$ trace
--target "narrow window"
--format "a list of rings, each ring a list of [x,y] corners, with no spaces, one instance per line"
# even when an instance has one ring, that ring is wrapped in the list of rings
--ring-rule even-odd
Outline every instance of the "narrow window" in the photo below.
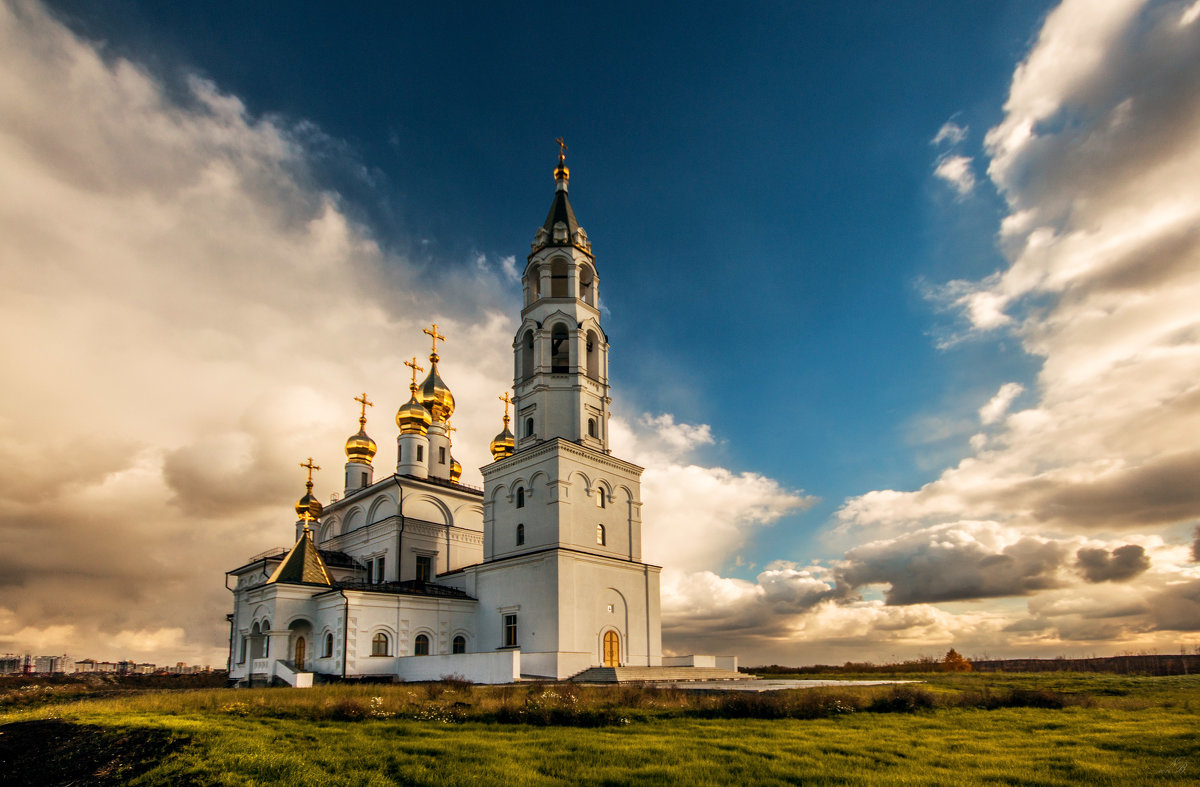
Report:
[[[454,637],[452,645],[452,654],[462,654],[466,652],[466,642],[465,637],[461,635],[458,635]]]
[[[599,545],[606,545],[606,540],[605,529],[602,524],[598,524],[596,534],[596,543]]]
[[[423,446],[418,445],[416,455],[416,462],[423,462]]]
[[[516,508],[520,508],[524,507],[525,503],[525,490],[522,488],[518,488],[516,496]]]
[[[371,656],[389,656],[389,642],[388,637],[385,633],[380,632],[375,634],[372,640],[372,645]]]
[[[365,488],[367,485],[367,474],[364,470],[361,475],[360,487]]]
[[[240,642],[240,653],[239,664],[245,663],[246,659],[247,645],[247,637],[242,635]]]
[[[565,374],[569,372],[570,358],[570,346],[568,333],[565,325],[559,324],[554,326],[551,337],[551,373],[556,374]]]
[[[527,418],[525,422],[525,437],[532,437],[534,433],[534,423],[532,418]]]
[[[446,451],[445,447],[439,447],[439,464],[446,464]]]
[[[324,640],[323,658],[331,658],[333,655],[333,637],[332,633],[326,633]]]
[[[534,336],[532,331],[527,331],[524,337],[521,362],[522,366],[522,379],[533,376],[535,365]]]
[[[605,494],[603,488],[597,490],[596,501],[597,506],[601,508],[606,508],[606,499]]]
[[[425,555],[418,555],[416,558],[416,582],[423,583],[430,581],[432,577],[432,557]]]
[[[428,636],[424,634],[420,634],[415,638],[414,645],[414,655],[421,656],[425,656],[429,655],[429,649],[430,641]]]
[[[368,560],[366,563],[366,584],[373,584],[374,580],[374,561]]]
[[[516,531],[516,545],[519,546],[523,545],[525,542],[525,529],[523,524],[518,524]]]
[[[517,631],[517,614],[506,614],[504,617],[504,647],[517,647],[518,642]]]
[[[596,438],[596,424],[595,419],[588,419],[587,426],[587,432],[589,437]]]
[[[403,450],[403,444],[398,445],[398,462],[403,462],[404,453]]]
[[[385,581],[385,559],[382,557],[376,561],[376,582],[381,583]]]

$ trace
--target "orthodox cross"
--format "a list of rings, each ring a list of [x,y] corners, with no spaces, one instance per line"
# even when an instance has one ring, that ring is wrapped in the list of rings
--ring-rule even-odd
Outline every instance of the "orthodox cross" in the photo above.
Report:
[[[410,387],[410,390],[415,390],[417,386],[416,383],[416,376],[419,371],[424,371],[424,368],[417,364],[417,358],[415,355],[411,361],[405,361],[404,364],[412,369],[412,379]]]
[[[557,137],[555,141],[559,144],[560,148],[560,159],[565,158],[565,151],[567,147],[562,137]]]
[[[362,405],[360,418],[360,422],[365,423],[365,408],[374,404],[367,399],[367,395],[365,392],[359,397],[355,397],[354,400]]]
[[[438,333],[438,327],[436,323],[432,323],[431,329],[423,329],[423,333],[431,337],[432,343],[431,359],[436,359],[437,353],[437,341],[446,341],[446,337]]]
[[[513,404],[513,400],[509,397],[509,393],[506,391],[502,396],[498,397],[500,401],[504,402],[505,406],[503,420],[506,428],[510,420],[508,412],[509,408],[509,405]]]
[[[300,463],[300,467],[307,469],[307,480],[306,484],[310,491],[313,485],[312,474],[314,470],[320,470],[321,468],[313,464],[312,457],[309,457],[306,463]]]

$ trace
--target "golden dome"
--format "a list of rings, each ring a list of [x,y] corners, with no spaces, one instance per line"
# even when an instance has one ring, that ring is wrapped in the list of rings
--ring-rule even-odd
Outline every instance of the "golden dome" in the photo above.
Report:
[[[298,518],[303,519],[306,511],[313,521],[320,518],[323,510],[323,506],[317,498],[311,493],[311,483],[305,495],[296,502],[295,508]]]
[[[402,434],[425,434],[432,421],[431,413],[419,402],[416,384],[410,386],[412,393],[409,401],[398,410],[396,417],[396,422]]]
[[[356,434],[347,439],[345,451],[349,461],[370,465],[377,450],[376,443],[365,433],[364,428],[360,428]],[[365,428],[365,419],[360,419],[360,426]]]
[[[434,354],[430,355],[431,367],[429,374],[419,389],[419,401],[430,413],[434,421],[447,421],[454,412],[455,403],[453,395],[438,374],[437,367],[438,356]]]
[[[306,520],[310,519],[315,520],[319,519],[323,510],[322,504],[312,493],[313,486],[312,475],[313,470],[320,470],[319,466],[314,465],[311,456],[306,463],[302,463],[300,466],[307,469],[308,473],[305,495],[297,501],[294,508],[298,518]]]
[[[515,437],[508,427],[509,420],[506,416],[503,431],[495,436],[491,442],[490,447],[490,451],[495,461],[513,455],[515,448]]]
[[[451,457],[451,464],[449,478],[452,483],[458,483],[462,473],[462,466],[457,460]]]
[[[365,432],[365,412],[367,406],[373,406],[364,392],[361,397],[357,397],[353,400],[363,405],[359,420],[360,430],[346,441],[345,452],[350,461],[370,465],[377,450],[376,444]]]

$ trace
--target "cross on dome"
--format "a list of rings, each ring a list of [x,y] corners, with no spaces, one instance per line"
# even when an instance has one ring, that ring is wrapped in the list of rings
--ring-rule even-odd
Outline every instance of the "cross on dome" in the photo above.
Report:
[[[423,372],[425,368],[418,365],[416,355],[409,361],[405,361],[404,365],[409,367],[412,371],[412,377],[410,387],[410,389],[415,391],[417,386],[416,381],[416,376],[418,372]]]
[[[362,409],[359,421],[365,424],[365,415],[366,407],[375,405],[367,399],[367,395],[365,392],[359,397],[355,397],[354,400],[362,405]]]
[[[307,479],[306,483],[310,491],[313,485],[312,474],[314,470],[320,471],[320,466],[314,465],[312,457],[309,457],[306,463],[300,463],[299,466],[307,470]]]
[[[436,323],[432,323],[431,329],[423,329],[423,333],[431,337],[432,341],[432,348],[430,356],[431,361],[435,362],[438,360],[437,349],[437,345],[438,341],[446,341],[446,337],[438,333],[438,327]]]

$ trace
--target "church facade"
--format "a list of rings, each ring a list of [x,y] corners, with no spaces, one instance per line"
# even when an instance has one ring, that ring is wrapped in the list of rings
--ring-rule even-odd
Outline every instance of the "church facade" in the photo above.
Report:
[[[359,431],[347,441],[344,494],[324,507],[314,496],[310,459],[306,493],[297,503],[296,541],[292,549],[259,555],[225,575],[235,603],[230,622],[229,678],[243,685],[275,681],[309,686],[315,676],[425,680],[456,674],[476,682],[500,683],[529,678],[565,679],[592,667],[662,666],[658,567],[642,562],[640,467],[611,455],[609,440],[608,344],[598,305],[599,278],[591,245],[568,200],[569,173],[560,148],[555,194],[547,219],[537,230],[522,278],[523,306],[514,342],[514,396],[504,395],[503,429],[491,442],[493,461],[482,469],[483,490],[460,484],[461,468],[452,455],[453,394],[438,373],[438,326],[425,330],[433,343],[426,370],[413,359],[409,401],[397,411],[397,472],[376,480],[373,463],[377,445],[366,433],[367,396],[360,396]]]

